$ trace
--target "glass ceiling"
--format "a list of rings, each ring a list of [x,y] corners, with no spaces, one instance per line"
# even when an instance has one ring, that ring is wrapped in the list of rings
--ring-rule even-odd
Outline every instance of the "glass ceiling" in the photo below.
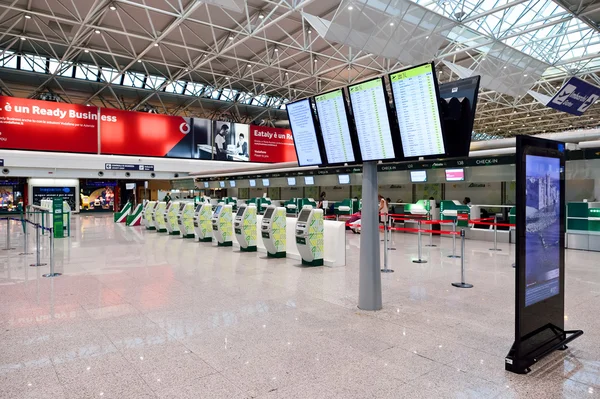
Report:
[[[600,34],[581,20],[572,16],[567,10],[551,0],[529,0],[522,2],[511,0],[410,0],[430,10],[461,23],[489,40],[489,45],[494,41],[499,41],[537,59],[571,72],[600,67],[600,57],[592,58],[600,52]],[[484,52],[484,45],[479,48]],[[555,73],[557,69],[549,68]]]

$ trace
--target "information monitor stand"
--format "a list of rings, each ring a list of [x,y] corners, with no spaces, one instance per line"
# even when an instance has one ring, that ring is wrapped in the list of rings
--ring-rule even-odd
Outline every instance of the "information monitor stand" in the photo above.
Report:
[[[212,218],[212,227],[214,236],[217,241],[218,246],[224,246],[228,247],[233,245],[232,240],[233,233],[232,224],[232,205],[218,205],[216,208]]]
[[[255,205],[251,204],[252,205],[242,205],[239,207],[234,220],[234,227],[236,238],[240,246],[240,250],[244,252],[257,252],[257,209]]]
[[[184,205],[181,211],[178,216],[178,222],[180,233],[182,238],[194,238],[194,205],[191,201],[184,204]]]
[[[212,205],[209,203],[205,203],[197,205],[194,216],[194,230],[199,242],[212,242],[213,237],[212,228],[212,214],[213,216]]]
[[[283,207],[269,206],[265,211],[261,224],[261,233],[265,247],[267,251],[267,257],[278,258],[286,258],[286,247],[287,243],[286,236],[286,227],[287,223],[286,208]]]
[[[304,206],[297,219],[295,231],[297,247],[302,259],[302,264],[308,266],[323,266],[324,262],[323,258],[324,254],[324,234],[323,209],[314,209],[309,205]]]
[[[359,292],[358,307],[363,310],[380,310],[382,306],[381,276],[379,240],[378,191],[377,166],[377,162],[365,162],[363,165],[363,174],[362,193],[363,201],[361,213],[360,261],[359,272]]]

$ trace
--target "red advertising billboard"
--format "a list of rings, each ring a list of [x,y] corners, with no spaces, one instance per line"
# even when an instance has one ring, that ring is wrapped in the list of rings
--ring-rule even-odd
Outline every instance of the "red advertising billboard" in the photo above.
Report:
[[[293,162],[297,160],[292,133],[289,129],[250,125],[250,162],[276,163],[283,162]]]
[[[0,149],[18,149],[22,150],[97,153],[98,147],[98,108],[73,104],[0,96]]]
[[[166,115],[101,108],[100,113],[101,146],[100,150],[102,154],[131,155],[159,157],[169,157],[192,158],[193,137],[191,124],[191,120],[187,118]]]

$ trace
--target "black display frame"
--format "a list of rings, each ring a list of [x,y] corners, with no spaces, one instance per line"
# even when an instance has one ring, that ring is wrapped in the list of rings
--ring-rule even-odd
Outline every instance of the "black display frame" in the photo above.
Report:
[[[324,151],[324,147],[322,137],[320,130],[320,126],[317,121],[315,113],[315,107],[313,107],[310,96],[302,99],[286,104],[286,112],[292,133],[292,137],[294,142],[294,147],[296,155],[298,162],[298,166],[302,167],[315,166],[319,167],[324,166],[328,166],[326,161],[324,161],[325,157]],[[291,120],[289,113],[289,106],[292,105],[297,104],[304,101],[308,101],[309,107],[311,114],[312,119],[315,132],[315,137],[317,141],[317,145],[319,150],[319,154],[321,162],[317,164],[301,164],[298,149],[298,145],[296,145],[296,138]]]
[[[516,154],[516,243],[515,282],[515,340],[505,360],[505,370],[524,375],[530,371],[530,366],[555,350],[567,350],[566,344],[584,333],[580,330],[564,331],[565,266],[564,257],[566,208],[565,199],[565,144],[560,142],[521,135],[517,137]],[[526,232],[527,228],[526,213],[526,171],[526,160],[528,155],[534,155],[560,159],[559,217],[559,289],[559,293],[526,307],[526,273],[527,269],[526,248]]]
[[[433,77],[435,92],[437,103],[436,102],[440,127],[444,144],[444,153],[428,155],[407,157],[404,152],[404,148],[402,143],[402,154],[403,160],[409,161],[423,159],[438,159],[447,156],[448,152],[448,140],[443,119],[443,116],[440,103],[439,104],[440,94],[439,85],[434,62],[428,62],[402,69],[388,74],[387,76],[389,81],[390,87],[392,111],[395,119],[395,123],[401,144],[402,142],[402,134],[396,107],[395,97],[392,82],[392,76],[397,74],[428,65],[431,65]]]
[[[323,152],[325,156],[327,166],[345,166],[362,164],[362,155],[361,153],[354,119],[350,117],[350,108],[348,104],[347,94],[342,87],[337,89],[332,90],[313,96],[312,99],[319,127],[319,132],[320,132],[323,145]],[[321,120],[318,109],[316,97],[330,94],[337,91],[341,92],[350,136],[354,157],[354,162],[330,162],[325,144],[323,130],[321,127]]]
[[[367,162],[397,162],[404,161],[402,144],[399,135],[394,131],[396,124],[392,123],[392,109],[390,105],[390,99],[386,87],[386,83],[383,76],[365,80],[358,83],[347,86],[346,91],[349,104],[349,110],[352,112],[348,115],[355,127],[357,135],[357,143],[359,146],[360,158],[362,163]],[[378,159],[365,160],[362,156],[362,150],[360,147],[360,142],[358,134],[358,129],[352,101],[351,91],[353,87],[379,79],[382,84],[384,97],[386,105],[386,109],[392,142],[394,149],[394,158]]]

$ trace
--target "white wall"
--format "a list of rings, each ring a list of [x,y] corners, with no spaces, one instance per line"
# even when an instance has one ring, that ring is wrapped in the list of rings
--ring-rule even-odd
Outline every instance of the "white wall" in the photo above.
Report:
[[[445,183],[445,199],[462,201],[465,197],[470,197],[472,204],[494,205],[498,205],[502,204],[501,186],[501,182],[487,183],[479,183],[464,182],[460,183]]]
[[[80,208],[80,192],[79,179],[58,179],[50,178],[52,179],[42,178],[29,178],[28,181],[28,194],[29,202],[33,205],[33,187],[75,187],[76,191],[75,196],[76,208],[71,211],[75,212],[79,212]]]
[[[579,202],[585,199],[591,200],[597,198],[595,192],[600,191],[600,188],[594,183],[600,183],[599,179],[594,180],[590,179],[583,180],[566,180],[565,199],[566,202]]]

